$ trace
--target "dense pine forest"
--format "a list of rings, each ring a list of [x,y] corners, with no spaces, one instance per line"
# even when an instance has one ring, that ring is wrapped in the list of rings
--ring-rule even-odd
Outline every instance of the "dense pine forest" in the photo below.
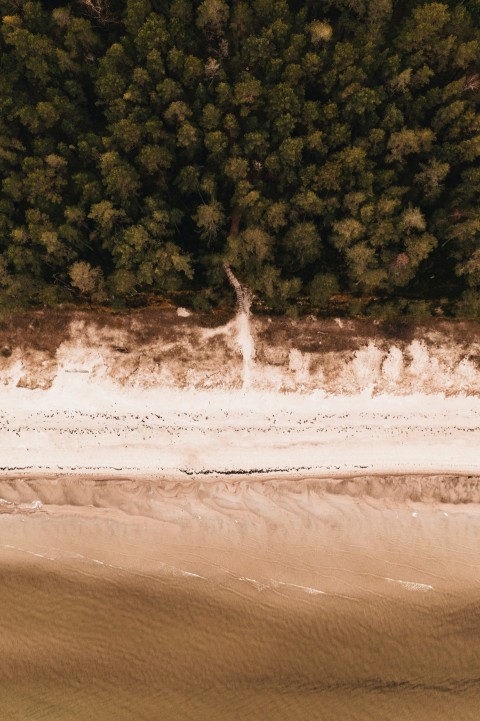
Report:
[[[480,0],[429,2],[422,0],[237,0],[78,0],[74,2],[0,0],[2,19],[0,42],[0,305],[4,308],[81,303],[128,306],[168,297],[204,310],[233,300],[223,264],[255,292],[257,307],[291,314],[340,312],[385,317],[406,314],[420,319],[430,315],[480,318]]]

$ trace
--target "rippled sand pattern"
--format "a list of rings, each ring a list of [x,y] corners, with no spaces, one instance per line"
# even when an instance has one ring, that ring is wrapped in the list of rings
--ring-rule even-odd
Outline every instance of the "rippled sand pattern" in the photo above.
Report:
[[[373,476],[359,479],[211,481],[186,483],[73,478],[15,479],[0,482],[0,606],[2,617],[0,644],[0,718],[10,721],[125,720],[291,721],[309,719],[333,720],[430,721],[477,719],[480,706],[480,478],[382,478]]]

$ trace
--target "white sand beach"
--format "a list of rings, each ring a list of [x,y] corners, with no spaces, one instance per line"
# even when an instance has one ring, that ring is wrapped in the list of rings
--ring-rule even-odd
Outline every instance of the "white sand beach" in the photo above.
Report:
[[[99,327],[91,321],[75,319],[65,326],[49,353],[39,350],[43,329],[29,330],[0,360],[0,467],[2,474],[86,474],[135,477],[180,478],[272,473],[296,477],[338,477],[374,474],[476,474],[480,472],[480,394],[479,345],[472,331],[468,340],[455,341],[448,335],[463,329],[418,329],[406,340],[375,337],[350,322],[306,320],[284,328],[284,322],[238,316],[221,326],[205,328],[182,310],[156,314],[148,327],[134,316]]]

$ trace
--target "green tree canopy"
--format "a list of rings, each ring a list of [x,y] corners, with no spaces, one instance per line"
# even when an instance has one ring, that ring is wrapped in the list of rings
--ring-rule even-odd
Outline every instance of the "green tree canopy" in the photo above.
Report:
[[[69,3],[1,0],[2,23],[0,39],[0,166],[3,174],[0,202],[0,293],[4,303],[16,301],[54,303],[73,298],[104,302],[144,291],[161,294],[190,289],[200,303],[218,303],[229,291],[222,264],[227,262],[266,304],[281,310],[291,308],[305,297],[313,308],[325,308],[334,293],[373,298],[381,306],[395,299],[443,301],[451,311],[476,316],[480,308],[480,169],[480,10],[477,0],[433,2],[378,0],[238,0],[232,3],[221,0],[79,0]]]

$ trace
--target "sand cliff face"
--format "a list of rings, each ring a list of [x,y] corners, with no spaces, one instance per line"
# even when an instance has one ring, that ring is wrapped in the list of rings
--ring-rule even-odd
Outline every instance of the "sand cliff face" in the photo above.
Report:
[[[361,393],[407,395],[415,392],[480,395],[480,340],[476,324],[438,321],[423,325],[377,323],[370,321],[301,319],[295,320],[252,316],[247,326],[244,318],[194,315],[182,309],[148,309],[130,314],[44,311],[21,315],[0,324],[0,378],[3,385],[35,389],[48,389],[59,374],[84,374],[93,379],[109,378],[120,385],[138,388],[175,388],[239,390],[244,388],[285,393],[305,393],[321,390],[328,394],[345,395]]]

